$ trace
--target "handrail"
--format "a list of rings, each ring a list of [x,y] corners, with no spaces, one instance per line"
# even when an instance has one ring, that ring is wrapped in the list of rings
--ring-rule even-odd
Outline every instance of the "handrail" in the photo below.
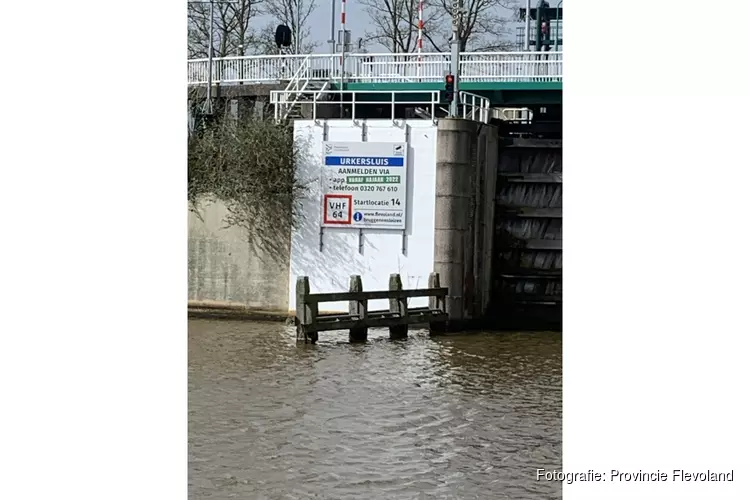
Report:
[[[287,119],[293,106],[300,101],[303,96],[307,96],[305,102],[310,104],[312,109],[311,119],[318,120],[318,105],[351,105],[351,119],[356,120],[356,109],[359,104],[377,104],[390,105],[392,119],[395,119],[396,105],[415,105],[429,107],[429,117],[425,114],[424,118],[437,119],[436,111],[441,103],[440,91],[424,90],[415,91],[411,90],[382,91],[376,90],[351,91],[344,94],[337,90],[327,90],[327,85],[320,89],[313,89],[307,90],[304,86],[299,89],[289,89],[281,91],[274,90],[270,92],[270,101],[274,106],[274,117],[278,121]],[[484,123],[490,123],[491,103],[488,98],[460,90],[459,99],[463,118]],[[357,100],[360,95],[375,95],[380,96],[385,95],[391,96],[389,100]],[[423,95],[424,99],[399,100],[395,97],[402,94],[415,95]],[[333,96],[333,99],[328,99],[324,96]],[[343,95],[351,95],[346,100]]]
[[[463,91],[459,91],[459,101],[463,108],[463,118],[481,122],[484,123],[489,123],[490,113],[490,100],[486,97]]]
[[[302,74],[309,73],[309,63],[310,55],[307,55],[303,60],[296,72],[295,72],[285,90],[290,91],[297,81],[298,82],[302,78]]]
[[[303,60],[299,67],[292,77],[285,89],[284,102],[283,118],[287,119],[293,108],[299,100],[300,96],[307,86],[309,82],[309,63],[310,57],[308,54]],[[294,95],[293,99],[290,103],[286,98],[288,92]],[[305,82],[300,85],[300,82]]]
[[[358,104],[365,104],[369,105],[376,104],[390,105],[391,119],[396,120],[396,105],[414,105],[429,106],[431,119],[436,120],[436,110],[440,102],[440,91],[436,90],[406,90],[384,91],[373,90],[351,91],[344,94],[337,90],[304,90],[299,92],[300,96],[309,95],[310,99],[306,100],[312,107],[312,119],[317,121],[318,105],[351,105],[352,120],[356,119],[356,108]],[[270,95],[270,101],[274,106],[274,114],[276,121],[286,119],[284,104],[290,100],[286,96],[297,91],[281,91],[271,90]],[[390,96],[389,100],[374,100],[358,101],[357,96],[368,95],[385,95]],[[397,100],[395,96],[400,94],[417,95],[423,95],[427,99],[417,100]],[[333,99],[326,99],[325,96],[333,96]],[[345,100],[344,95],[352,96]]]
[[[313,53],[309,54],[270,54],[239,56],[215,57],[213,61],[228,60],[255,59],[286,59],[311,57],[316,58],[331,58],[331,53]],[[540,55],[561,56],[564,51],[487,51],[485,52],[463,52],[460,54],[461,58],[469,56],[495,56],[499,55],[510,56],[526,56],[531,59]],[[407,57],[417,60],[418,53],[392,53],[384,52],[382,53],[353,53],[347,54],[347,57],[382,57],[386,56],[397,57]],[[450,58],[450,52],[422,52],[422,58],[435,56],[440,57]],[[208,58],[198,58],[194,59],[188,59],[188,62],[195,62],[208,61]]]
[[[463,52],[460,57],[461,74],[464,81],[562,81],[563,52]],[[287,81],[300,69],[296,66],[294,73],[289,74],[289,68],[301,61],[308,65],[309,79],[315,81],[328,81],[341,70],[339,59],[328,54],[306,54],[302,55],[277,55],[237,56],[213,59],[215,68],[221,76],[220,84],[247,82],[258,83]],[[450,69],[450,55],[446,53],[422,53],[421,63],[415,53],[397,54],[388,53],[368,54],[356,53],[347,55],[346,64],[347,81],[377,83],[390,81],[439,82]],[[206,84],[208,71],[207,59],[188,60],[188,85]]]

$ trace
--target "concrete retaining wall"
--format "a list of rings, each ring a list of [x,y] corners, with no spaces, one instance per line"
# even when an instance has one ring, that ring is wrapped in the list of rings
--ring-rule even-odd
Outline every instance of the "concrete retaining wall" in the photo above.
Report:
[[[241,306],[258,309],[287,312],[288,308],[288,288],[290,232],[281,230],[278,234],[266,236],[264,241],[250,240],[247,230],[236,227],[225,228],[224,218],[227,212],[226,207],[221,203],[205,203],[200,206],[200,217],[189,210],[188,219],[188,297],[190,306]]]

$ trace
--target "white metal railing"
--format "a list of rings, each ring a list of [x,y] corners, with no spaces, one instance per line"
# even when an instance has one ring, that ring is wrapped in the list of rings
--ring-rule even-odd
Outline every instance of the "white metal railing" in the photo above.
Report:
[[[284,98],[290,99],[281,105],[283,106],[282,112],[284,119],[286,119],[302,95],[309,83],[310,56],[308,55],[302,62],[285,89]]]
[[[309,55],[287,55],[253,56],[218,58],[213,58],[213,80],[218,83],[267,83],[291,80]],[[208,84],[208,59],[188,60],[188,84]]]
[[[463,109],[463,118],[484,123],[489,123],[490,119],[490,101],[488,98],[463,91],[459,93],[459,100],[460,104]]]
[[[311,104],[312,120],[318,119],[318,105],[337,106],[345,105],[351,107],[351,117],[356,117],[356,109],[358,105],[370,105],[375,104],[390,105],[391,118],[396,119],[396,105],[418,105],[429,109],[429,115],[434,121],[437,117],[436,112],[440,103],[440,91],[381,91],[375,90],[347,92],[343,94],[337,90],[306,90],[299,93],[310,97],[303,102]],[[290,99],[289,94],[296,91],[270,91],[270,101],[274,106],[276,120],[286,119],[285,108]],[[361,99],[367,94],[376,96],[389,95],[391,99],[385,100]],[[398,99],[397,96],[402,95],[412,96],[416,94],[426,97],[420,100]]]
[[[460,73],[462,81],[475,82],[484,81],[529,82],[562,81],[562,52],[517,52],[515,53],[478,53],[466,54],[472,57],[462,57],[460,63]]]
[[[492,114],[492,118],[499,120],[526,123],[530,123],[533,119],[533,111],[525,107],[518,108],[504,107],[496,107],[491,109]]]
[[[437,120],[437,110],[448,111],[440,108],[441,100],[440,91],[414,91],[410,90],[390,91],[383,92],[378,90],[358,91],[349,92],[342,94],[339,90],[313,89],[307,90],[303,88],[270,92],[270,101],[274,106],[274,116],[277,121],[288,119],[292,107],[299,102],[311,105],[311,118],[315,121],[318,117],[318,105],[326,105],[336,108],[342,105],[351,106],[347,111],[355,120],[357,106],[374,104],[389,105],[391,118],[395,119],[397,105],[408,105],[417,106],[421,109],[418,115],[428,119]],[[489,98],[466,92],[459,92],[459,100],[462,117],[466,119],[486,123],[490,121],[491,106]],[[381,97],[385,94],[390,96],[390,100],[374,100],[362,97],[369,94]],[[408,99],[400,99],[396,96],[408,94]],[[416,94],[425,98],[415,100],[412,96]]]
[[[247,83],[273,83],[291,81],[303,65],[307,65],[308,79],[312,81],[329,81],[341,77],[340,57],[327,54],[309,54],[305,55],[282,55],[217,58],[213,60],[213,78],[218,84]],[[461,81],[474,82],[492,81],[523,82],[562,81],[562,52],[465,52],[460,55]],[[421,62],[414,53],[404,54],[348,54],[345,62],[344,75],[347,82],[379,83],[392,82],[430,82],[441,81],[450,70],[450,55],[446,53],[423,53]],[[203,59],[188,60],[188,85],[206,84],[208,79],[208,59]]]

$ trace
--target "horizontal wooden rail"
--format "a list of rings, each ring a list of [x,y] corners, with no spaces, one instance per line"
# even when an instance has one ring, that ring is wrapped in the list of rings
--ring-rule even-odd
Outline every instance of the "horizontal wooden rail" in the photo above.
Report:
[[[311,294],[307,296],[307,302],[312,303],[320,303],[342,301],[352,301],[401,298],[428,297],[432,296],[443,297],[447,296],[447,288],[425,288],[425,289],[391,290],[360,292],[341,292],[327,293]]]
[[[367,339],[367,330],[371,327],[388,327],[392,339],[407,337],[408,325],[429,323],[431,333],[444,331],[447,318],[445,299],[449,289],[440,286],[439,274],[431,273],[427,288],[421,289],[403,290],[400,274],[391,274],[389,281],[389,289],[380,291],[363,291],[361,276],[353,274],[350,278],[350,290],[346,292],[322,293],[314,294],[310,293],[309,277],[304,276],[297,278],[296,295],[296,315],[295,319],[298,340],[317,342],[319,331],[342,330],[349,330],[350,341],[363,341]],[[349,313],[320,314],[318,303],[349,301]],[[389,309],[381,311],[368,311],[368,300],[389,299]],[[415,297],[429,297],[429,307],[408,308],[407,299]]]

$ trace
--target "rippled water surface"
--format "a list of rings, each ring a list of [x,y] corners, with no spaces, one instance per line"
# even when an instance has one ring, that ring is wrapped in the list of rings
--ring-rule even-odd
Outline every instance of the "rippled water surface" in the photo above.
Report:
[[[536,468],[561,468],[562,384],[561,334],[475,334],[432,338],[424,331],[411,331],[407,340],[390,341],[386,331],[372,330],[367,344],[349,344],[346,332],[323,332],[317,346],[297,344],[292,328],[276,323],[193,320],[189,322],[189,498],[194,499],[307,499],[560,499],[561,484],[535,481]]]

